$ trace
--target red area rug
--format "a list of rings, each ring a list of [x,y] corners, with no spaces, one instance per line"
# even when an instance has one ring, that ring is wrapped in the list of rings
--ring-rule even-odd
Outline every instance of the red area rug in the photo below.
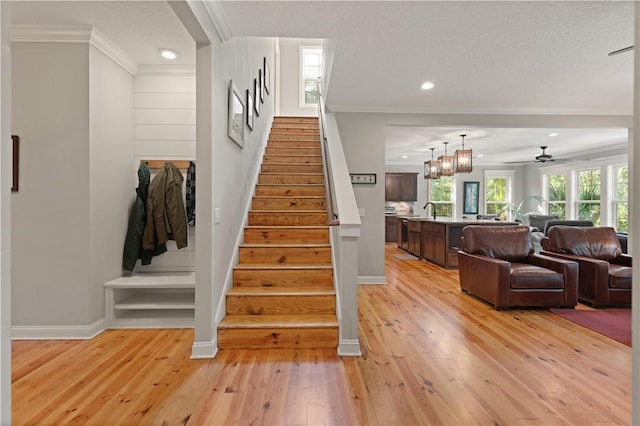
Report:
[[[631,347],[631,309],[584,310],[570,309],[550,309],[551,312],[577,324],[590,329],[627,345]]]

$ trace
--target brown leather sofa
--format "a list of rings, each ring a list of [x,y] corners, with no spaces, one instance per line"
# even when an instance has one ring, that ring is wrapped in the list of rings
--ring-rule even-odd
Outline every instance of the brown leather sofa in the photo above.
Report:
[[[620,243],[614,229],[610,227],[575,227],[555,226],[549,229],[547,237],[542,240],[543,254],[577,262],[579,266],[579,274],[578,297],[580,301],[590,304],[595,307],[601,307],[615,305],[631,305],[632,267],[632,257],[622,253]]]
[[[574,308],[577,304],[577,288],[578,266],[575,262],[534,254],[529,227],[525,226],[480,226],[468,225],[462,231],[462,249],[458,253],[460,283],[462,291],[472,294],[492,304],[496,309],[501,310],[513,307],[551,307]]]

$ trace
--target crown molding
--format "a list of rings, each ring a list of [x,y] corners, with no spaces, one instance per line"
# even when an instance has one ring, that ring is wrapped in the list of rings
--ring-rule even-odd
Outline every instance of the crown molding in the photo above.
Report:
[[[233,37],[233,34],[227,18],[224,12],[220,1],[206,1],[208,2],[203,2],[207,13],[216,31],[218,37],[221,42],[224,42],[228,40]]]
[[[94,27],[92,28],[90,44],[98,49],[128,72],[134,76],[136,75],[138,68],[138,64],[128,55],[102,33]]]
[[[114,43],[98,30],[91,26],[47,26],[25,25],[14,25],[12,28],[12,42],[30,42],[53,43],[86,43],[90,44],[99,50],[128,72],[135,76],[137,72],[138,66],[136,62]]]
[[[195,77],[196,73],[195,65],[170,65],[172,64],[164,65],[160,65],[142,64],[138,66],[137,75],[153,75],[176,76],[182,76]]]

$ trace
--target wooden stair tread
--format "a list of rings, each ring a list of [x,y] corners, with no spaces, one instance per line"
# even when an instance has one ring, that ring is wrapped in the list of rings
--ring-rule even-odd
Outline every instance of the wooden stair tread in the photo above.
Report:
[[[291,176],[289,175],[298,176],[298,175],[302,176],[315,175],[313,176],[322,175],[324,174],[321,172],[261,172],[261,174],[280,175],[284,175]]]
[[[330,264],[324,264],[326,263],[319,264],[311,263],[305,264],[301,263],[297,264],[269,263],[239,263],[235,265],[234,269],[243,270],[312,270],[319,269],[332,270],[333,266]]]
[[[293,198],[296,199],[320,199],[322,200],[326,198],[325,196],[317,195],[298,195],[292,196],[272,195],[255,195],[254,197],[255,199],[266,200],[270,199],[283,200],[289,200]]]
[[[305,243],[287,243],[283,244],[269,243],[270,244],[262,243],[243,243],[239,245],[242,248],[323,248],[330,247],[330,244],[326,243],[327,244]]]
[[[258,183],[257,186],[261,186],[280,187],[286,186],[303,187],[324,187],[324,184],[312,184],[290,183]]]
[[[304,210],[301,209],[297,210],[286,209],[268,210],[261,210],[263,209],[258,210],[252,209],[248,211],[251,212],[258,212],[262,214],[266,213],[279,214],[289,214],[312,213],[317,213],[322,212],[326,213],[326,209]]]
[[[328,314],[326,315],[228,315],[221,321],[218,327],[219,329],[242,328],[252,329],[259,328],[315,328],[338,327],[338,322],[335,315]]]
[[[307,230],[318,229],[327,229],[330,227],[327,225],[247,225],[244,229],[256,229],[260,230],[265,229],[275,229],[279,230],[284,229]]]
[[[309,286],[303,287],[283,287],[232,287],[227,294],[229,296],[332,296],[336,294],[332,287]]]

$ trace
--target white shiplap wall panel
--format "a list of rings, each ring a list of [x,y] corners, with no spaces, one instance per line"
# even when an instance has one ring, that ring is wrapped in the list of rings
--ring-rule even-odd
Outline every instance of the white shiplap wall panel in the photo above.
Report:
[[[191,159],[195,158],[195,141],[154,140],[136,140],[134,155],[143,159],[162,159],[166,158],[177,159]]]
[[[191,94],[181,93],[146,93],[135,93],[134,101],[137,108],[148,108],[167,109],[171,108],[188,109],[195,109],[195,93]]]
[[[193,93],[194,79],[192,76],[175,76],[153,75],[140,75],[136,77],[135,86],[135,93],[157,93],[159,88],[161,87],[164,93],[182,93],[189,94]]]
[[[188,141],[195,140],[195,125],[159,124],[154,125],[142,124],[136,124],[134,129],[136,140],[163,140]]]
[[[184,124],[195,125],[196,119],[195,109],[144,109],[140,108],[135,110],[135,122],[137,125],[152,124]]]
[[[140,160],[149,159],[178,160],[195,160],[195,74],[191,76],[179,75],[160,75],[156,73],[152,75],[138,75],[135,80],[134,113],[134,134],[135,142],[134,161],[135,175]],[[153,258],[150,265],[137,264],[135,270],[141,272],[150,272],[195,271],[195,227],[188,227],[188,247],[178,250],[174,241],[169,241],[167,245],[168,252]],[[151,171],[153,179],[155,171]]]

